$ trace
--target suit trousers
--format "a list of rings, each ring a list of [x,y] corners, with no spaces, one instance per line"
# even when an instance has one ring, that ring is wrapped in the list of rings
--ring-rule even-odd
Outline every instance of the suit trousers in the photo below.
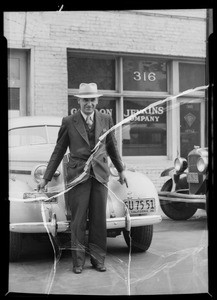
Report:
[[[69,204],[71,212],[71,236],[72,258],[73,266],[84,266],[85,260],[85,254],[86,252],[90,254],[92,264],[97,263],[104,263],[106,254],[107,242],[106,217],[106,210],[108,190],[106,185],[104,185],[98,181],[91,175],[86,181],[77,185],[69,191]],[[85,247],[85,238],[87,226],[87,219],[89,220],[88,229],[89,229],[88,242],[88,248]]]

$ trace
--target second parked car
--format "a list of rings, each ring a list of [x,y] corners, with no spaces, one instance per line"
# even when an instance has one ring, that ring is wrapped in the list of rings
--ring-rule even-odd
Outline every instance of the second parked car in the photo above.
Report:
[[[174,166],[170,168],[163,171],[161,176],[169,176],[170,178],[166,181],[162,187],[160,192],[158,193],[161,207],[164,213],[170,218],[174,220],[186,220],[192,217],[196,212],[198,208],[202,209],[206,209],[207,205],[208,179],[208,148],[200,148],[199,146],[195,146],[193,150],[189,152],[187,159],[181,157],[177,157],[174,162]]]

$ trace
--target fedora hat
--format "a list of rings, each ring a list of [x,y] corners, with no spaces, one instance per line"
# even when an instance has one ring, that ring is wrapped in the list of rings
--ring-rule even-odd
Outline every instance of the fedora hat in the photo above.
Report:
[[[73,95],[80,98],[94,98],[102,96],[104,94],[99,94],[97,88],[97,84],[95,83],[81,83],[79,86],[79,90],[78,94]]]

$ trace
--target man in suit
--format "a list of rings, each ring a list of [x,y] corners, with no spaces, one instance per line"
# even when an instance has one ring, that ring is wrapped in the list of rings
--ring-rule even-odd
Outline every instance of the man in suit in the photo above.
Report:
[[[119,174],[119,180],[121,184],[127,183],[122,162],[118,151],[115,136],[112,130],[101,142],[98,149],[94,154],[89,166],[85,179],[69,191],[69,203],[71,214],[71,239],[73,270],[77,275],[82,272],[85,261],[85,242],[86,222],[88,216],[89,222],[89,235],[88,239],[89,251],[93,267],[98,271],[107,271],[104,263],[106,252],[106,242],[107,238],[106,223],[107,184],[109,176],[108,155],[110,157]],[[52,178],[68,147],[70,151],[67,171],[68,181],[72,181],[81,174],[84,170],[85,165],[93,150],[100,136],[113,126],[112,120],[110,116],[99,112],[95,109],[98,103],[98,98],[103,94],[99,94],[95,83],[81,83],[79,87],[79,92],[76,96],[81,109],[75,114],[63,118],[55,147],[50,159],[44,176],[38,186],[38,190],[43,189]]]

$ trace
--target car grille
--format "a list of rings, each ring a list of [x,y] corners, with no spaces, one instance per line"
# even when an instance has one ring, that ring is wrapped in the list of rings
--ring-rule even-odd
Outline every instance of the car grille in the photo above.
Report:
[[[189,173],[198,173],[198,177],[199,181],[198,183],[189,183],[189,193],[192,194],[197,194],[203,182],[203,175],[198,172],[197,167],[197,161],[200,156],[201,155],[195,154],[193,154],[188,156],[188,167]]]
[[[12,174],[18,174],[31,175],[31,171],[25,170],[9,170],[9,173]]]
[[[198,172],[196,164],[197,164],[197,161],[200,156],[201,155],[197,155],[193,154],[195,155],[189,155],[188,158],[188,164],[189,172]]]

